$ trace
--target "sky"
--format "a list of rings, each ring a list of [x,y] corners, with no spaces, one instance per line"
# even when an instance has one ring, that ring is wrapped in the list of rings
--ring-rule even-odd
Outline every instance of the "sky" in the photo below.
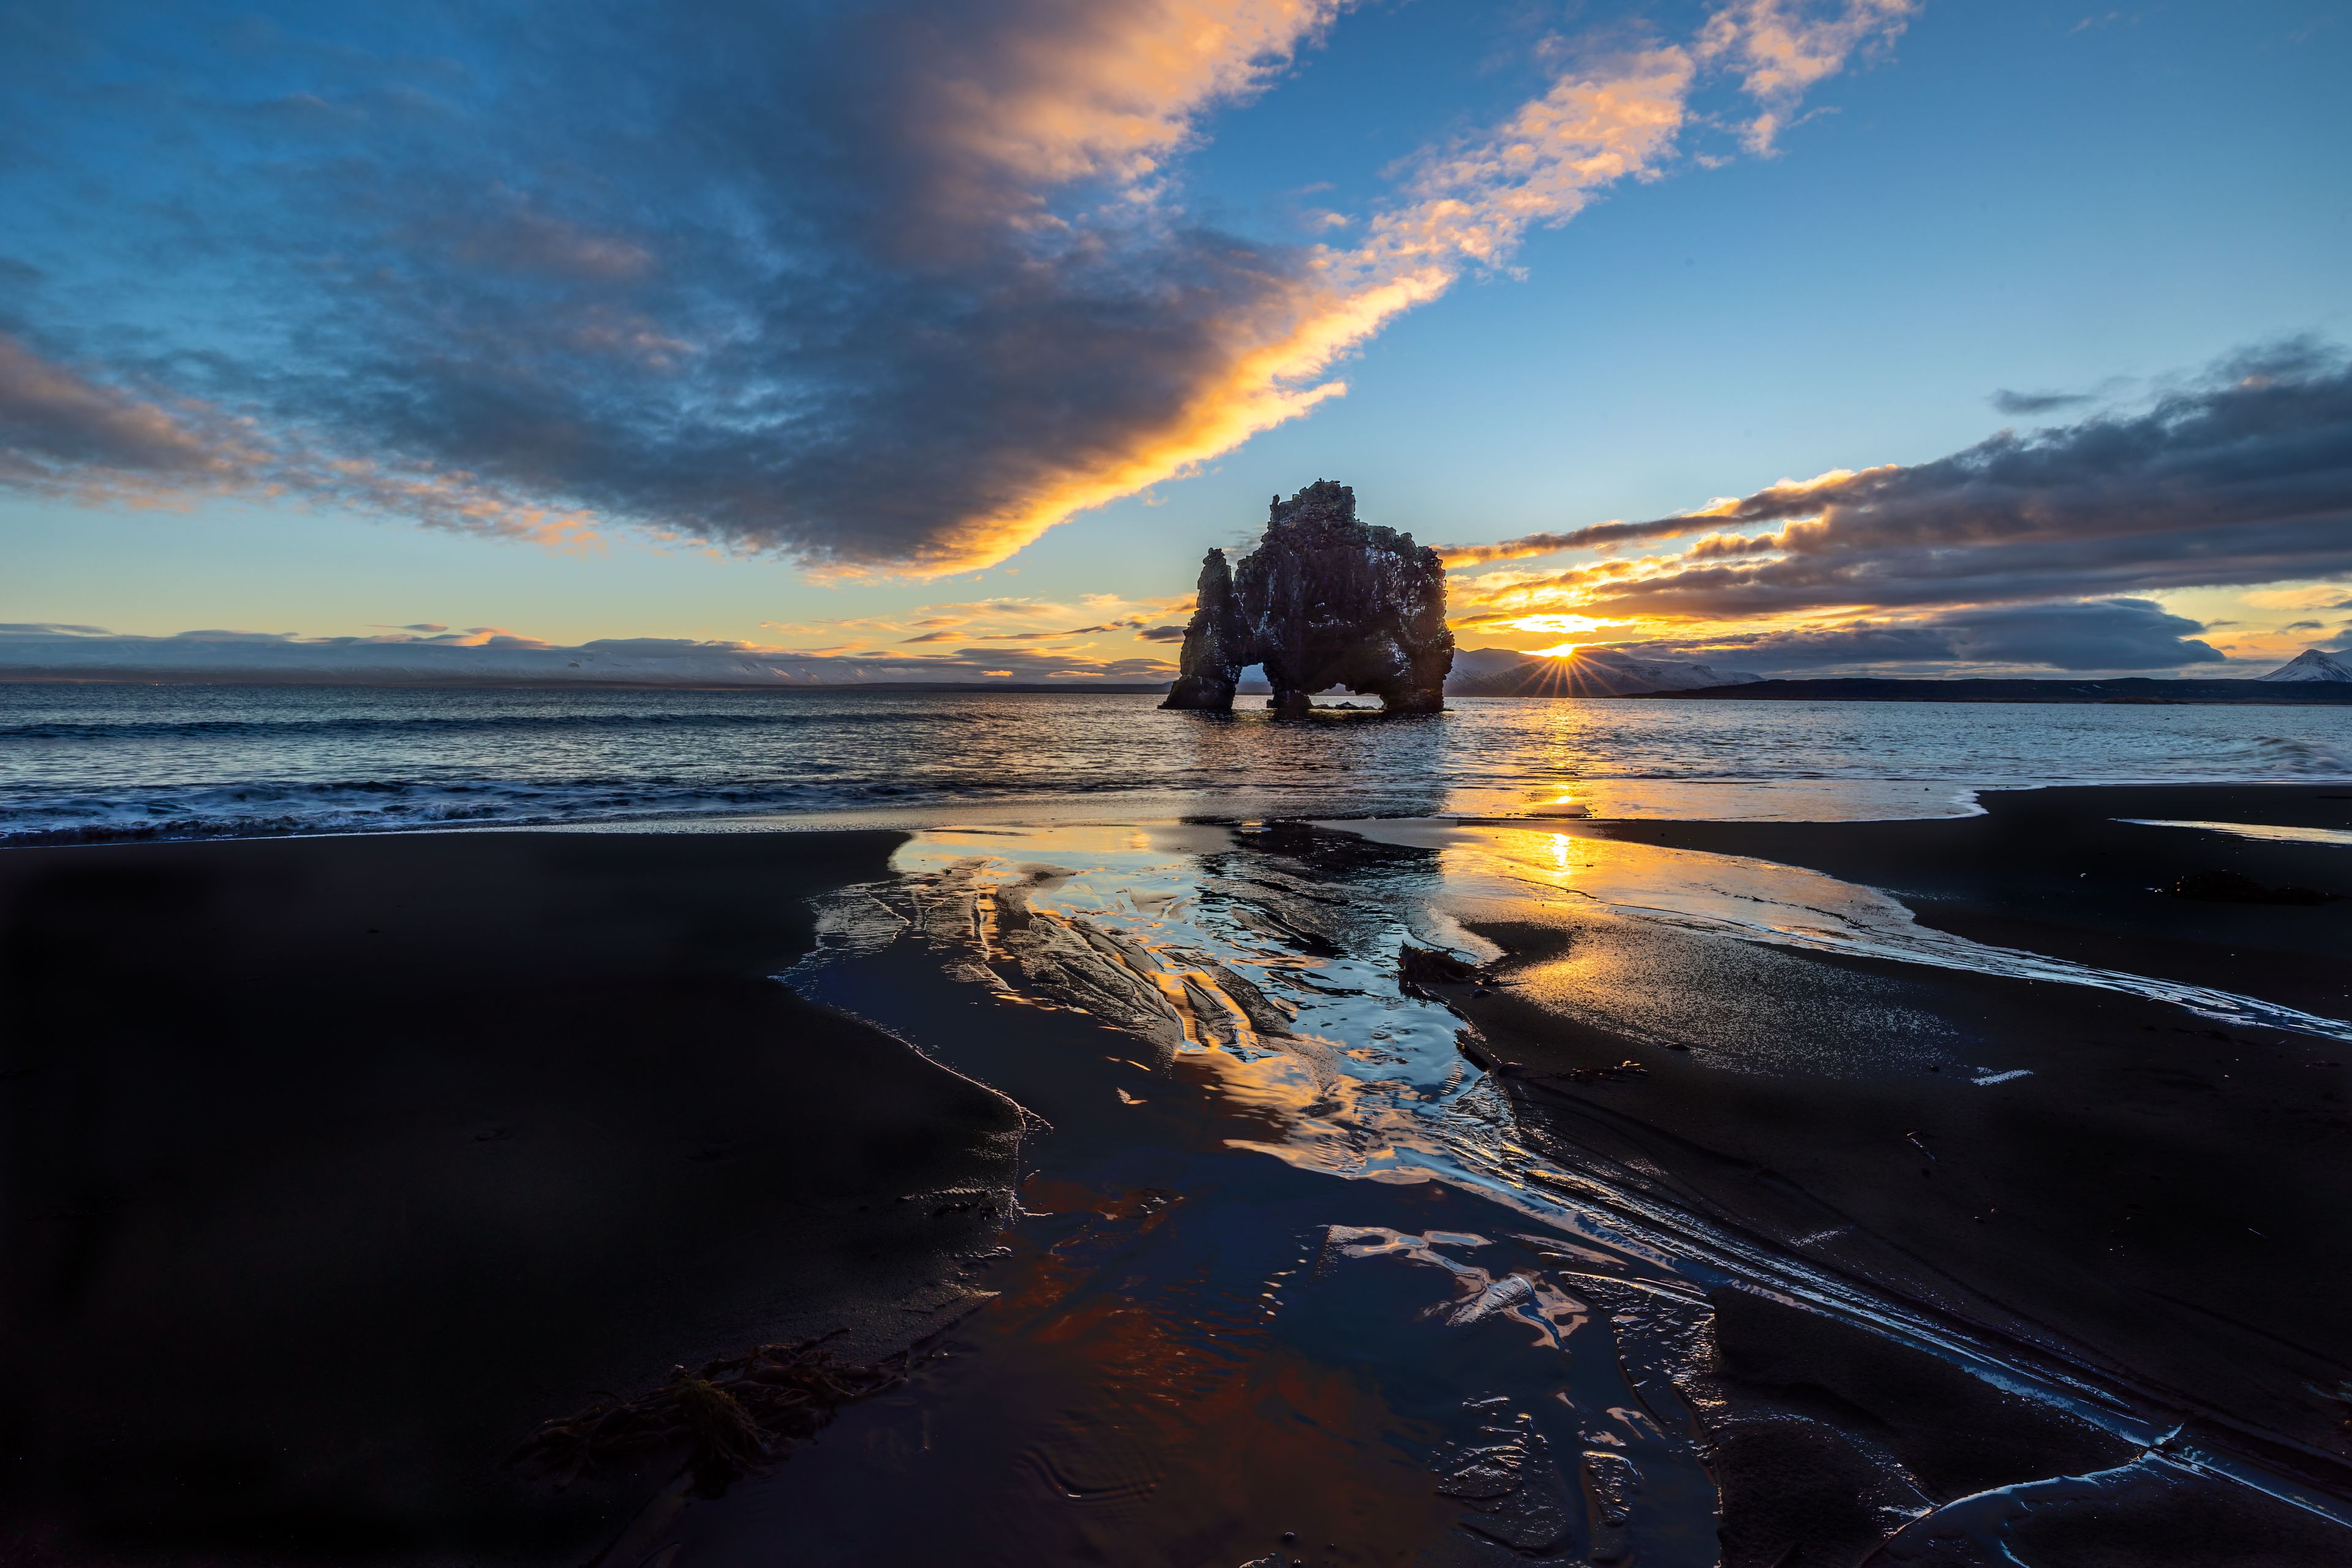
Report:
[[[2322,0],[2089,8],[1992,0],[942,0],[514,4],[0,4],[0,662],[217,663],[229,644],[281,666],[588,647],[642,660],[749,658],[802,679],[1150,679],[1168,675],[1202,552],[1255,540],[1268,500],[1328,477],[1354,486],[1361,514],[1443,551],[1462,647],[1607,647],[1764,673],[2255,675],[2310,647],[2352,647],[2352,16]]]

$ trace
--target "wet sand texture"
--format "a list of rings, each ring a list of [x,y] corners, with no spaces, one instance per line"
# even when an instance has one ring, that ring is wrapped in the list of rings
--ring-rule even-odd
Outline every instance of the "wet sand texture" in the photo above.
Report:
[[[2352,784],[2098,787],[1983,793],[1985,815],[1961,819],[1861,823],[1616,822],[1604,828],[1611,837],[1776,860],[1895,892],[1924,924],[1994,945],[2026,949],[2080,963],[2247,993],[2333,1018],[2352,1018],[2352,847],[2270,842],[2117,819],[2222,822],[2352,830]],[[2304,887],[2336,897],[2320,906],[2235,903],[2162,895],[2184,877],[2229,872],[2269,889]]]
[[[1942,1041],[1941,1062],[1907,1053],[1855,1071],[1748,1070],[1700,1034],[1670,1043],[1611,1027],[1570,982],[1578,953],[1640,939],[1564,900],[1473,927],[1507,950],[1489,994],[1461,984],[1432,985],[1474,1024],[1545,1150],[1573,1171],[1661,1199],[1903,1300],[2028,1360],[2085,1368],[2179,1411],[2195,1441],[2247,1454],[2351,1496],[2352,1111],[2342,1042],[2274,1031],[2220,1027],[2161,1003],[2074,986],[1819,955],[1806,958],[1832,1032],[1835,985],[1895,983],[1921,1038]],[[2238,990],[2343,1018],[2352,900],[2289,908],[2201,903],[2151,891],[2205,867],[2352,894],[2352,852],[2110,824],[2124,816],[2344,826],[2339,787],[2063,791],[1990,796],[1984,818],[1892,824],[1607,824],[1591,831],[1672,847],[1782,860],[1895,890],[1927,922],[1984,942]],[[1721,1435],[1727,1562],[1813,1562],[1833,1495],[1853,1501],[1887,1466],[1846,1458],[1853,1436],[1896,1455],[1931,1503],[1963,1498],[1990,1475],[2057,1477],[2096,1467],[2098,1443],[2005,1425],[2000,1464],[1969,1461],[1968,1411],[1930,1390],[1913,1398],[1873,1337],[1720,1300],[1711,1363],[1727,1386],[1790,1405],[1784,1420]],[[2305,1517],[2222,1524],[2162,1476],[2075,1504],[2051,1503],[2011,1540],[2047,1539],[2053,1562],[2328,1562],[2344,1539]],[[1726,1019],[1791,1004],[1726,984],[1715,1000]],[[2175,1512],[2206,1519],[2203,1535],[2164,1523]],[[1801,1475],[1827,1489],[1810,1504],[1798,1494]],[[2121,1522],[2097,1545],[2101,1510]],[[1597,1074],[1630,1059],[1644,1072]]]
[[[0,1113],[6,1128],[0,1204],[7,1264],[0,1305],[0,1538],[13,1560],[255,1561],[385,1557],[413,1562],[582,1561],[622,1526],[659,1476],[633,1475],[554,1495],[499,1464],[540,1421],[661,1382],[670,1366],[844,1323],[869,1352],[903,1342],[954,1304],[944,1257],[994,1228],[986,1206],[896,1201],[901,1194],[1004,1184],[1020,1124],[1013,1106],[870,1028],[802,1003],[770,977],[811,942],[808,896],[883,873],[895,834],[618,836],[496,833],[15,851],[0,857]]]

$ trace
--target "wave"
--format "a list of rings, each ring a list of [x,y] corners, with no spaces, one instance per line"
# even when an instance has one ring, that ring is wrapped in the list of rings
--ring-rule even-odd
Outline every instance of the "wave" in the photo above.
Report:
[[[32,847],[191,839],[325,835],[485,826],[523,827],[770,816],[1022,798],[1043,795],[1087,797],[1129,794],[1152,786],[1132,779],[1064,780],[1046,789],[1030,778],[992,784],[877,779],[796,782],[727,786],[641,778],[571,781],[554,784],[359,780],[146,792],[134,798],[91,795],[0,802],[0,847]]]
[[[2288,776],[2326,779],[2352,775],[2352,748],[2312,737],[2258,735],[2251,742],[2253,752],[2269,771]]]
[[[904,710],[842,706],[797,712],[783,710],[762,713],[627,711],[451,715],[357,716],[323,715],[280,718],[42,721],[0,725],[0,741],[114,741],[146,742],[173,739],[231,740],[410,734],[449,736],[470,734],[520,735],[551,732],[785,730],[809,726],[899,725],[908,721]],[[945,708],[925,712],[923,722],[938,725],[983,725],[993,722],[990,715]]]

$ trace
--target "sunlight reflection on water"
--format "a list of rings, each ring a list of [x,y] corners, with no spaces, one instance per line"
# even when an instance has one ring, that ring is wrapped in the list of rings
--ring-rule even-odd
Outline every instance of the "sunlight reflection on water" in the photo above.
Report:
[[[1583,900],[1642,920],[1785,948],[1893,961],[2023,980],[2094,987],[2165,1002],[2219,1022],[2284,1029],[2352,1042],[2352,1024],[2225,991],[2073,963],[2024,951],[1991,946],[1922,925],[1898,899],[1809,869],[1749,858],[1626,842],[1570,826],[1515,827],[1432,822],[1339,822],[1326,825],[1380,842],[1440,850],[1449,901],[1458,920],[1465,902],[1524,900],[1530,891]]]
[[[937,822],[944,812],[992,803],[1118,812],[1131,819],[1195,814],[1322,816],[1514,815],[1552,805],[1598,816],[1850,819],[1965,814],[1974,788],[2075,782],[2352,778],[2339,709],[1656,701],[1465,698],[1433,718],[1339,713],[1292,723],[1253,710],[1224,716],[1158,711],[1156,694],[799,691],[504,691],[0,686],[0,842],[359,831],[475,825],[740,822],[818,826],[830,813],[880,812]]]
[[[2263,1005],[1987,948],[1922,929],[1893,897],[1807,870],[1612,840],[1570,818],[1507,827],[1437,822],[1014,822],[977,817],[916,832],[895,856],[892,879],[843,891],[821,906],[818,951],[784,978],[806,994],[873,1018],[1031,1108],[1040,1131],[978,1358],[908,1405],[899,1427],[868,1415],[866,1447],[818,1447],[767,1483],[797,1541],[819,1512],[883,1472],[918,1487],[960,1487],[998,1562],[1066,1560],[1079,1542],[1136,1561],[1178,1561],[1177,1531],[1287,1521],[1291,1505],[1248,1495],[1233,1465],[1315,1494],[1358,1495],[1351,1530],[1395,1554],[1427,1531],[1513,1531],[1571,1559],[1601,1542],[1579,1511],[1627,1508],[1643,1563],[1715,1561],[1713,1486],[1661,1361],[1712,1288],[1740,1279],[1897,1339],[2139,1445],[2163,1436],[2155,1416],[1968,1338],[1863,1285],[1841,1265],[1846,1230],[1749,1234],[1617,1176],[1524,1128],[1513,1098],[1465,1054],[1462,1019],[1400,983],[1400,944],[1480,949],[1461,921],[1566,908],[1588,921],[1565,961],[1515,970],[1509,987],[1559,983],[1623,994],[1635,1015],[1662,1006],[1661,983],[1721,1027],[1764,990],[1868,1026],[1843,1039],[1806,1020],[1797,1055],[1721,1063],[1768,1071],[1885,1070],[1904,1027],[1896,987],[1845,994],[1823,953],[2119,989],[2215,1011]],[[1694,983],[1674,964],[1727,952],[1789,967],[1762,980]],[[960,1009],[921,1001],[907,946],[926,950]],[[2008,1093],[1990,1069],[1944,1079],[1967,1095]],[[745,1562],[785,1537],[746,1519]],[[859,1512],[841,1525],[866,1542],[879,1526]]]

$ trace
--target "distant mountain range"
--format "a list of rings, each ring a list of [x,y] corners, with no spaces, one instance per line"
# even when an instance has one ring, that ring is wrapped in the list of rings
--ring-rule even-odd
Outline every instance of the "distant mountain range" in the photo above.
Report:
[[[191,633],[164,637],[110,635],[88,627],[0,625],[0,681],[172,681],[276,685],[739,688],[1166,690],[1166,681],[1147,660],[1122,660],[1096,677],[1038,682],[972,676],[927,661],[823,658],[730,644],[654,638],[604,639],[573,646],[550,646],[519,638],[356,637],[310,639],[250,633]],[[1677,695],[1759,699],[2097,701],[2133,700],[2352,702],[2352,656],[2311,649],[2261,678],[2190,679],[1768,678],[1696,661],[1647,659],[1601,647],[1555,658],[1493,647],[1458,650],[1445,690],[1452,696],[1628,697]],[[1267,686],[1255,678],[1238,689],[1263,694]]]
[[[1705,663],[1643,659],[1607,648],[1582,649],[1564,658],[1532,657],[1516,649],[1486,648],[1457,651],[1446,690],[1451,696],[1543,696],[1584,697],[1623,696],[1725,686],[1758,681],[1758,675],[1719,669]]]
[[[1565,658],[1532,657],[1514,649],[1459,650],[1446,689],[1449,696],[1637,697],[1666,696],[1699,699],[2039,702],[2352,702],[2352,661],[2315,648],[2267,675],[2252,679],[1860,678],[1771,679],[1696,662],[1645,660],[1606,648],[1583,649]]]

